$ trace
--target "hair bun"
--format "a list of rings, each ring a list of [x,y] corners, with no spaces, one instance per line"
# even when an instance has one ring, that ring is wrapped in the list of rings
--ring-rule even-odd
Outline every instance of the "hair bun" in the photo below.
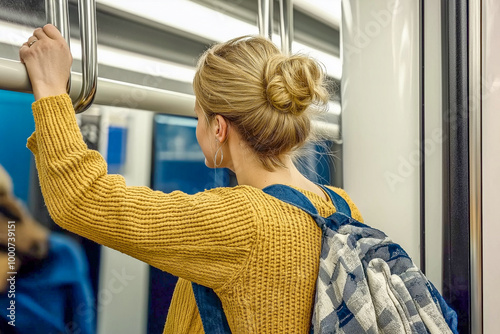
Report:
[[[300,55],[287,56],[280,54],[269,57],[264,74],[264,80],[266,96],[269,103],[276,109],[285,113],[290,113],[294,115],[299,115],[305,111],[311,104],[326,101],[328,94],[323,85],[323,74],[321,69],[315,61],[308,57]]]

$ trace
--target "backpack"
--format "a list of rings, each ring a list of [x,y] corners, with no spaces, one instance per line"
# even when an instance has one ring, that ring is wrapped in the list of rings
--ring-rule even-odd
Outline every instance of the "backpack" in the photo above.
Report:
[[[303,210],[314,219],[323,232],[319,270],[310,332],[316,334],[339,333],[395,333],[457,333],[457,316],[455,311],[449,307],[435,287],[415,265],[405,251],[379,230],[370,227],[352,218],[349,206],[343,198],[332,190],[324,186],[319,186],[328,194],[337,211],[327,218],[320,216],[314,206],[307,197],[295,189],[284,185],[272,185],[263,189],[266,193]],[[193,290],[204,328],[206,334],[220,334],[231,333],[219,299],[213,290],[193,283]]]

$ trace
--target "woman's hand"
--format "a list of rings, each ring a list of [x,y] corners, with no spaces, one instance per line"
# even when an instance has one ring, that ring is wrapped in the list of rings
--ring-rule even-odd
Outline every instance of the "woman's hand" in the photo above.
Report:
[[[72,57],[68,45],[56,27],[50,24],[46,24],[43,28],[37,28],[27,42],[23,44],[19,51],[21,62],[25,64],[32,86],[34,95],[36,101],[44,97],[58,95],[66,93],[66,89],[71,69]]]

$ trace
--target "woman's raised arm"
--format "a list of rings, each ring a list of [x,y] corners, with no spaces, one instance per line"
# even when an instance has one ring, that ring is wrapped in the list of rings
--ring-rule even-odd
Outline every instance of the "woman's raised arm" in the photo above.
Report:
[[[28,148],[34,153],[44,200],[54,221],[62,227],[98,243],[118,250],[180,277],[214,288],[220,288],[232,278],[244,265],[252,246],[256,229],[254,210],[246,194],[254,190],[249,187],[222,188],[193,195],[177,192],[167,194],[144,187],[127,187],[121,175],[107,175],[107,163],[97,151],[89,150],[84,142],[77,124],[71,100],[65,91],[71,64],[71,57],[65,41],[54,26],[46,25],[43,29],[39,28],[21,48],[20,55],[28,70],[37,101],[33,105],[35,131],[28,141]]]

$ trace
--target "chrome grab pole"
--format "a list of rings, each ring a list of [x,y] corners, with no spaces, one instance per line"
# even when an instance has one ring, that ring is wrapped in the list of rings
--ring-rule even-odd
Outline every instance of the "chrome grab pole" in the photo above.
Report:
[[[78,6],[80,26],[80,30],[82,49],[82,77],[83,79],[81,92],[76,102],[74,102],[75,112],[77,113],[82,112],[89,108],[94,100],[97,86],[97,80],[98,76],[97,69],[97,35],[96,12],[95,0],[79,0]]]
[[[70,39],[69,16],[68,5],[67,0],[45,0],[46,22],[50,23],[57,27],[66,41],[70,48]],[[70,76],[67,85],[67,92],[69,95],[71,88],[71,71]]]
[[[95,0],[79,0],[78,5],[79,19],[82,53],[82,83],[80,93],[77,99],[73,101],[76,114],[82,112],[90,107],[95,97],[98,76],[97,69],[97,42],[96,11]],[[67,0],[45,0],[47,23],[52,23],[58,28],[69,45],[70,41],[69,14]],[[71,77],[68,84],[68,94],[70,90]]]
[[[283,54],[291,54],[292,50],[293,34],[293,4],[292,0],[279,0],[280,10],[280,25],[281,47]]]
[[[258,0],[258,19],[259,35],[266,37],[272,41],[273,29],[273,0]]]
[[[145,86],[122,82],[104,78],[98,78],[99,91],[96,93],[95,100],[97,104],[138,110],[146,110],[158,113],[191,117],[195,117],[194,111],[195,99],[193,95],[189,94],[181,93]],[[25,65],[18,61],[0,58],[0,89],[21,92],[32,93],[31,85],[27,74]],[[320,138],[331,141],[340,141],[340,135],[339,126],[322,120],[312,120],[312,131]],[[82,78],[81,73],[73,72],[73,86],[75,90],[80,90],[82,83]]]
[[[471,303],[470,317],[471,321],[470,327],[471,333],[478,334],[483,334],[483,294],[482,235],[482,146],[481,138],[482,132],[481,123],[482,115],[482,64],[483,60],[482,51],[482,0],[469,0],[469,98],[469,156],[470,226],[470,281],[471,289],[470,293]]]

